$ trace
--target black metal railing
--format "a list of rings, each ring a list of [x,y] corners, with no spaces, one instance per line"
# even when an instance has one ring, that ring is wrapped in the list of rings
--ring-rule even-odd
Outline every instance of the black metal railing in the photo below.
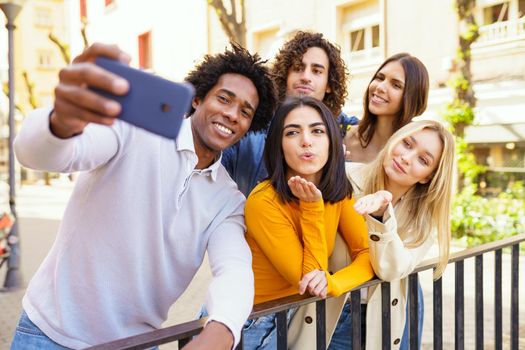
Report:
[[[503,349],[502,334],[503,330],[502,265],[502,248],[511,247],[510,343],[506,348],[517,350],[519,345],[519,244],[525,241],[525,233],[502,240],[467,249],[450,255],[449,263],[455,264],[455,349],[465,349],[464,272],[464,260],[475,257],[475,349],[484,349],[484,328],[483,319],[484,315],[483,262],[483,255],[491,252],[495,254],[494,291],[494,349]],[[316,349],[326,349],[325,324],[325,300],[314,297],[296,295],[256,305],[249,318],[251,319],[276,313],[277,325],[277,350],[287,349],[287,310],[311,303],[316,301],[316,324],[317,336]],[[177,341],[180,349],[201,331],[206,319],[204,318],[114,341],[88,348],[92,350],[121,350],[144,349],[157,345]],[[352,349],[360,349],[363,339],[361,339],[360,301],[360,289],[380,284],[382,293],[382,349],[392,348],[390,329],[390,283],[375,279],[364,284],[350,291],[350,301],[352,317]],[[417,349],[419,341],[418,324],[418,272],[434,269],[437,262],[436,258],[421,263],[409,277],[409,341],[411,349]],[[443,349],[443,301],[442,278],[433,282],[433,349]],[[242,340],[236,349],[242,349]]]

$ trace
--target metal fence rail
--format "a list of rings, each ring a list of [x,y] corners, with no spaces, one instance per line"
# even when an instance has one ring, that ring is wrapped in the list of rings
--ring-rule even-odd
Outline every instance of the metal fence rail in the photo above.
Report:
[[[484,349],[483,302],[483,255],[494,251],[495,261],[495,271],[494,276],[495,286],[494,331],[495,349],[502,349],[502,248],[511,247],[511,261],[510,350],[518,350],[519,330],[519,244],[525,241],[525,233],[502,240],[467,249],[451,255],[449,263],[455,263],[455,349],[464,349],[465,338],[464,285],[464,260],[475,257],[475,339],[476,349]],[[316,301],[316,311],[317,349],[326,349],[325,327],[325,300],[314,297],[296,295],[256,305],[249,319],[276,313],[277,325],[277,350],[287,349],[287,310],[311,303]],[[204,318],[114,341],[88,348],[92,350],[119,350],[146,349],[153,346],[171,342],[178,341],[180,349],[202,330],[206,319]],[[363,341],[361,337],[360,289],[381,284],[382,298],[382,349],[389,349],[395,344],[391,344],[390,293],[390,283],[374,279],[352,290],[350,296],[352,319],[352,349],[360,349]],[[410,348],[416,350],[419,342],[418,323],[418,272],[433,269],[437,262],[435,258],[420,264],[409,277],[409,321]],[[442,279],[433,282],[433,333],[434,349],[443,349],[443,302]],[[242,340],[236,349],[242,350]]]

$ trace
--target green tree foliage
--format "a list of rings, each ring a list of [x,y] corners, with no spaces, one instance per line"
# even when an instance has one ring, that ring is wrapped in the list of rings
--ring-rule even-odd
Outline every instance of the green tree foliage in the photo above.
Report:
[[[460,28],[457,55],[454,61],[454,70],[448,84],[453,91],[454,96],[452,101],[447,105],[443,115],[450,125],[456,137],[456,144],[460,191],[454,198],[451,227],[453,236],[469,246],[477,245],[525,232],[525,193],[523,183],[519,182],[510,185],[508,189],[494,198],[485,198],[477,194],[478,187],[474,180],[486,170],[484,166],[477,164],[474,156],[464,138],[464,131],[466,127],[474,123],[476,100],[472,87],[471,62],[471,45],[479,36],[479,31],[473,15],[476,0],[457,0],[455,5]]]
[[[464,184],[472,184],[475,178],[484,171],[484,167],[477,164],[469,146],[464,139],[464,131],[466,127],[473,124],[475,118],[474,109],[476,105],[476,100],[472,85],[471,62],[471,45],[479,36],[479,31],[473,13],[475,5],[475,0],[457,0],[455,6],[460,30],[458,40],[458,47],[457,54],[454,60],[453,72],[448,84],[453,91],[453,100],[447,105],[443,115],[444,119],[449,123],[456,137],[456,144],[459,175],[458,185],[461,189]]]
[[[501,193],[496,198],[485,198],[476,194],[477,188],[475,185],[466,186],[459,194],[455,196],[452,214],[451,228],[453,237],[469,246],[473,246],[502,239],[510,236],[525,233],[525,192],[523,182],[514,182],[506,191]]]

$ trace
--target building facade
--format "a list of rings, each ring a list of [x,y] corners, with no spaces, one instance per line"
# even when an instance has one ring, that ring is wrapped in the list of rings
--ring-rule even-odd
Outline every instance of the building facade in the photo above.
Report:
[[[247,44],[248,48],[271,60],[283,43],[300,30],[318,31],[340,46],[350,72],[349,95],[344,109],[349,114],[360,116],[362,112],[362,98],[367,86],[379,64],[391,55],[401,52],[408,52],[424,61],[430,75],[430,88],[429,105],[424,117],[439,119],[445,106],[453,97],[447,85],[457,48],[458,24],[452,0],[269,0],[263,1],[245,0],[246,12]],[[151,0],[146,3],[136,0],[35,0],[29,2],[20,15],[19,23],[30,23],[17,33],[17,56],[23,58],[17,72],[19,78],[22,67],[33,67],[30,75],[38,89],[37,94],[43,105],[50,101],[58,67],[62,65],[58,50],[46,38],[45,34],[51,29],[69,43],[73,57],[84,48],[84,38],[91,42],[98,41],[117,44],[132,56],[132,66],[143,68],[173,80],[182,80],[186,74],[204,54],[222,51],[229,44],[215,13],[205,0],[175,0],[171,1]],[[488,193],[497,193],[510,182],[525,179],[525,0],[477,0],[476,19],[480,27],[481,36],[472,47],[472,67],[474,86],[477,98],[476,125],[466,129],[466,139],[473,146],[479,162],[490,169],[480,180],[481,189]],[[19,101],[25,101],[22,79],[18,78],[17,88]],[[86,23],[85,37],[81,37],[82,21]],[[0,62],[0,79],[5,68]],[[37,36],[40,40],[28,40]]]
[[[447,85],[457,47],[459,29],[453,0],[334,0],[286,1],[268,0],[263,2],[246,0],[248,37],[247,42],[250,49],[261,53],[263,57],[272,58],[281,44],[298,30],[309,30],[323,32],[326,37],[339,45],[350,71],[349,95],[345,108],[346,112],[358,116],[362,114],[362,99],[369,81],[377,68],[387,57],[400,52],[408,52],[418,57],[425,63],[430,75],[430,87],[429,106],[423,117],[441,120],[441,113],[452,97],[451,90]],[[476,4],[475,17],[480,29],[480,38],[472,45],[472,63],[473,85],[477,100],[475,125],[466,129],[466,139],[473,147],[478,163],[485,165],[488,170],[479,180],[480,190],[486,194],[497,194],[515,181],[525,179],[525,0],[478,0]],[[216,22],[213,32],[221,31]],[[224,46],[224,42],[215,44],[216,48]]]
[[[53,89],[57,82],[57,72],[66,64],[57,45],[47,37],[51,34],[68,45],[69,36],[65,0],[33,0],[25,2],[15,22],[16,28],[14,32],[15,78],[15,98],[17,109],[15,113],[16,124],[20,122],[25,114],[35,106],[49,105],[52,101],[54,93]],[[7,138],[9,131],[7,124],[8,104],[6,96],[3,91],[0,100],[0,179],[7,180],[8,146]],[[0,35],[1,41],[0,56],[0,81],[3,87],[7,85],[8,78],[7,47],[7,31],[4,24],[5,19],[2,13],[0,21]]]

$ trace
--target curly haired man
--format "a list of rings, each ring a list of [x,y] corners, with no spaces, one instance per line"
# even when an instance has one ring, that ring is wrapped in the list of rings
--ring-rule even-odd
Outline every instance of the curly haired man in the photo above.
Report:
[[[279,101],[282,102],[288,96],[296,96],[307,95],[323,101],[340,123],[343,133],[349,125],[357,124],[357,118],[346,116],[342,111],[347,92],[347,84],[348,72],[339,48],[324,38],[323,34],[299,31],[295,36],[283,45],[276,57],[272,69],[272,75],[277,89]],[[266,129],[258,132],[250,132],[236,144],[223,152],[222,163],[246,197],[257,184],[268,176],[262,157],[266,135]]]

